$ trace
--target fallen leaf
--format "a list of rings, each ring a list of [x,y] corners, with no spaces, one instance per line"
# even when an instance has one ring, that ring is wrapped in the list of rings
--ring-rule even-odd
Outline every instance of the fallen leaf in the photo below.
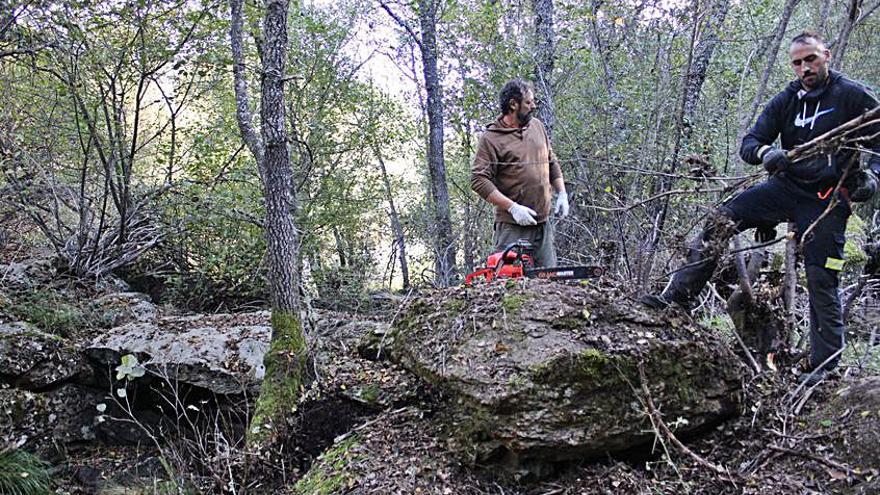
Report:
[[[834,469],[828,469],[827,471],[830,477],[835,480],[843,480],[847,478],[847,474],[841,471]]]

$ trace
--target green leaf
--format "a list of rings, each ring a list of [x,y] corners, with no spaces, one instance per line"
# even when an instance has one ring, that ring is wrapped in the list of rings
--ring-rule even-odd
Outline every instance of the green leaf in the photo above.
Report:
[[[121,364],[114,369],[117,371],[116,376],[116,380],[138,378],[144,376],[145,372],[145,368],[141,366],[136,356],[128,354],[121,357]]]

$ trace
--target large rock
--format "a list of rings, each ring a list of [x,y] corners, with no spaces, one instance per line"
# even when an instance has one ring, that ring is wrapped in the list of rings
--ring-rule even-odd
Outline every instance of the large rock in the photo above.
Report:
[[[46,333],[25,322],[15,322],[8,324],[0,324],[0,379],[13,386],[29,390],[44,390],[69,381],[75,377],[84,375],[89,371],[80,354],[69,342],[58,336]]]
[[[832,396],[819,404],[804,420],[807,430],[815,436],[831,439],[834,459],[862,473],[869,473],[869,481],[874,481],[872,490],[864,491],[862,485],[852,493],[878,493],[876,489],[880,486],[875,479],[880,472],[880,376],[869,376],[846,383],[834,392]]]
[[[414,408],[402,408],[394,411],[387,411],[348,434],[340,436],[311,466],[288,493],[292,495],[335,494],[414,494],[459,495],[494,493],[508,493],[495,484],[483,482],[448,453],[444,446],[438,425],[421,410]]]
[[[150,443],[149,431],[155,432],[159,417],[155,412],[131,409],[125,401],[119,401],[111,397],[110,390],[102,391],[90,387],[73,384],[66,384],[58,388],[44,393],[36,393],[25,390],[0,386],[0,426],[0,445],[8,445],[23,442],[28,449],[50,454],[71,445],[80,445],[97,440],[113,445],[141,445]],[[133,416],[137,417],[137,421],[130,421]]]
[[[393,358],[452,397],[444,420],[458,448],[474,461],[504,460],[515,466],[539,466],[546,462],[597,457],[649,443],[655,437],[643,405],[639,367],[643,368],[654,403],[681,436],[696,432],[738,412],[742,365],[718,335],[691,322],[686,315],[673,312],[660,313],[642,308],[614,289],[602,290],[531,280],[436,291],[412,301],[397,322]]]
[[[91,303],[92,309],[101,315],[101,319],[110,326],[115,327],[134,322],[145,323],[152,323],[156,321],[158,314],[157,309],[146,294],[134,292],[115,292],[100,297]]]
[[[395,365],[378,360],[384,357],[383,337],[388,333],[389,325],[385,322],[353,317],[349,314],[321,310],[316,316],[313,356],[317,379],[317,391],[319,395],[331,394],[340,396],[376,409],[394,407],[418,402],[424,383],[415,376]],[[306,398],[315,391],[310,390]]]
[[[271,335],[267,311],[249,314],[178,317],[162,318],[153,323],[135,322],[118,327],[99,337],[84,351],[100,368],[112,369],[120,363],[121,355],[132,354],[137,355],[148,370],[162,377],[199,387],[223,395],[257,391],[264,374],[263,357],[268,347]]]

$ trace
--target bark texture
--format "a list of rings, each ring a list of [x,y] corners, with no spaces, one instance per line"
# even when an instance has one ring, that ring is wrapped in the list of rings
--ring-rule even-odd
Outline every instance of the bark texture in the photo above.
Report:
[[[536,95],[541,102],[538,109],[538,117],[545,126],[548,135],[552,136],[552,132],[555,122],[554,95],[552,74],[555,62],[556,43],[554,25],[554,5],[553,0],[531,0],[535,18],[536,58],[535,67]]]
[[[444,112],[442,98],[442,89],[438,69],[438,57],[436,32],[438,0],[420,0],[418,11],[421,33],[420,46],[427,99],[427,110],[429,133],[427,155],[432,203],[434,215],[434,240],[436,283],[441,286],[447,286],[455,282],[457,277],[456,261],[456,244],[452,229],[449,194],[447,185],[444,155]]]
[[[851,34],[856,25],[859,20],[862,4],[862,0],[850,0],[848,7],[847,16],[840,31],[831,64],[832,68],[839,71],[843,69],[845,56]]]
[[[287,131],[284,91],[288,38],[287,26],[289,2],[285,0],[267,0],[263,24],[262,65],[260,111],[261,139],[252,128],[243,69],[241,0],[231,0],[232,23],[230,28],[233,50],[238,123],[243,137],[257,160],[262,182],[266,213],[264,228],[267,242],[267,267],[272,307],[272,339],[264,360],[266,371],[248,433],[249,444],[262,445],[286,431],[287,421],[296,406],[308,358],[300,311],[298,258],[299,240],[294,218],[297,208]]]

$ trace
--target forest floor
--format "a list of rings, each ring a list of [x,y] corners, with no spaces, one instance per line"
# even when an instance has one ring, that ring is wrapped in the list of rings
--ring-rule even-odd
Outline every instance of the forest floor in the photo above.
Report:
[[[265,460],[249,458],[242,447],[240,424],[213,439],[225,439],[226,452],[215,451],[212,458],[193,459],[193,437],[185,432],[159,435],[157,444],[147,441],[132,445],[114,445],[99,441],[57,445],[46,459],[53,465],[55,493],[84,494],[208,493],[382,493],[491,494],[660,493],[791,493],[880,493],[880,378],[871,367],[860,369],[851,354],[833,377],[812,389],[803,388],[791,368],[754,374],[743,383],[743,413],[696,438],[685,439],[687,450],[658,428],[655,443],[643,449],[589,463],[561,463],[537,479],[527,473],[499,470],[497,466],[468,466],[449,452],[444,432],[433,419],[446,399],[403,369],[358,347],[371,325],[339,325],[340,321],[383,321],[394,315],[394,299],[368,315],[319,312],[318,322],[335,321],[319,345],[318,379],[306,394],[297,416],[298,432],[285,446],[285,452],[268,466]],[[84,347],[106,323],[88,311],[87,300],[99,294],[84,284],[65,278],[43,281],[33,294],[0,292],[0,322],[26,319],[69,340],[74,347]],[[23,250],[6,250],[0,259],[4,265],[26,259]],[[231,319],[253,321],[256,313]],[[205,319],[217,324],[215,316],[204,315]],[[209,444],[219,450],[221,441]]]

